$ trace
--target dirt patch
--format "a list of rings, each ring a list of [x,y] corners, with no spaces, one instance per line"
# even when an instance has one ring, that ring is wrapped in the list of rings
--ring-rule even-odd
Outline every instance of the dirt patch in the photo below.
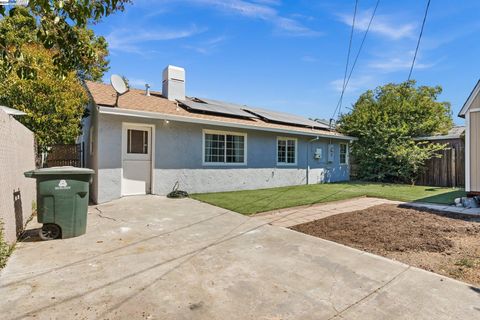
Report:
[[[319,220],[295,226],[290,229],[322,238],[393,259],[421,268],[480,286],[480,218],[467,216],[463,216],[420,209],[407,208],[394,205],[379,205],[368,209],[335,215]]]

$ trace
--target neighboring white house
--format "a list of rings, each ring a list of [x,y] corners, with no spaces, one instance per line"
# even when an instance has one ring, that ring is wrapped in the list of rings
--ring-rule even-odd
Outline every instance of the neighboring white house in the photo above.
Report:
[[[191,193],[212,192],[319,183],[349,180],[348,145],[353,138],[342,135],[330,129],[328,124],[317,122],[294,115],[202,98],[186,97],[185,92],[185,71],[181,68],[168,66],[163,73],[163,93],[133,89],[117,98],[116,92],[109,84],[85,82],[91,97],[90,116],[85,119],[83,137],[87,151],[86,160],[87,166],[97,171],[92,185],[92,197],[95,202],[100,203],[128,195],[152,193],[162,195],[168,194],[177,184],[180,189]]]
[[[465,169],[466,174],[465,181],[465,189],[469,196],[473,196],[480,195],[480,114],[480,80],[479,80],[462,108],[459,114],[460,117],[465,118],[466,122],[465,141],[465,160],[466,158]]]

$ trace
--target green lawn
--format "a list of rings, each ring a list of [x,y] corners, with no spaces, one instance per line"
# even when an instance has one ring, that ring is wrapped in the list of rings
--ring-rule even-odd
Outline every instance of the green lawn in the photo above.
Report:
[[[243,191],[197,194],[193,194],[192,198],[237,212],[247,215],[277,209],[346,199],[364,196],[375,197],[408,202],[424,202],[444,204],[451,204],[455,198],[466,195],[463,189],[442,188],[396,184],[389,184],[354,182],[337,183],[295,186],[276,188]]]

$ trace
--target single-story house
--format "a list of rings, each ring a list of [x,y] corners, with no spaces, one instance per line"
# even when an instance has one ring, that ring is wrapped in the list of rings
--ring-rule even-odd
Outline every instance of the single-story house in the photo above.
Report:
[[[169,65],[164,71],[162,93],[147,90],[131,89],[118,97],[112,85],[87,81],[86,86],[92,99],[88,107],[90,115],[84,121],[82,139],[86,147],[86,166],[95,170],[96,174],[92,184],[92,200],[98,204],[128,195],[149,194],[166,195],[176,187],[191,193],[216,192],[341,181],[349,180],[349,142],[355,138],[343,135],[330,128],[328,124],[290,114],[203,98],[185,96],[185,69]]]
[[[459,117],[465,118],[466,122],[465,143],[465,189],[468,196],[475,196],[480,195],[480,80],[479,80],[459,113]]]

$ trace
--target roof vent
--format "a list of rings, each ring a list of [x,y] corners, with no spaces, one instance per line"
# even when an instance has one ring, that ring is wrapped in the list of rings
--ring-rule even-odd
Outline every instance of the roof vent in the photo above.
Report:
[[[145,89],[146,87],[145,94],[146,96],[150,96],[150,86],[149,84],[145,84]]]
[[[184,68],[169,65],[164,69],[163,74],[162,95],[168,99],[173,101],[178,100],[185,100],[185,72]]]

